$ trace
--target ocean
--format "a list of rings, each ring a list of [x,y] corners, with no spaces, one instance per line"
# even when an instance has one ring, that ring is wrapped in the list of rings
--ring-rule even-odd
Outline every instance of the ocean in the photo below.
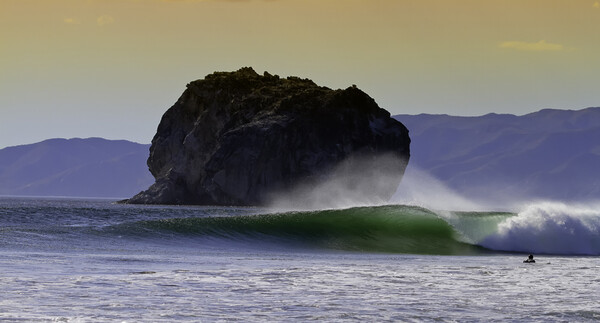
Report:
[[[387,205],[311,211],[280,211],[261,208],[121,205],[112,200],[51,198],[0,198],[0,322],[203,322],[226,321],[258,322],[265,321],[399,321],[406,322],[439,321],[443,322],[512,321],[576,322],[600,320],[600,208],[596,205],[572,205],[555,202],[534,202],[513,211],[451,211],[404,205]],[[522,263],[529,253],[534,253],[536,264]]]

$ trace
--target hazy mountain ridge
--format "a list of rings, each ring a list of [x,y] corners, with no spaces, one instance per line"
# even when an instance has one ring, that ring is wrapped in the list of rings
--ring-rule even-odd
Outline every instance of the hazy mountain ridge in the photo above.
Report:
[[[409,167],[418,168],[440,180],[450,188],[467,197],[487,199],[548,198],[564,200],[578,200],[599,199],[600,192],[600,108],[589,108],[581,110],[560,110],[546,109],[521,116],[502,114],[492,114],[476,117],[460,117],[445,115],[399,115],[393,116],[409,128],[412,141],[412,155]]]
[[[445,115],[398,115],[394,116],[408,127],[412,141],[411,156],[407,172],[416,169],[424,170],[452,189],[467,197],[498,199],[536,197],[569,200],[599,199],[600,195],[600,107],[580,110],[543,110],[525,115],[491,114],[475,117],[461,117]],[[128,197],[144,189],[154,182],[146,164],[150,146],[130,142],[91,138],[87,139],[51,139],[36,144],[8,147],[0,150],[0,194],[7,195]]]
[[[72,139],[51,139],[33,144],[9,147],[0,150],[0,195],[50,196],[97,197],[124,197],[138,192],[152,183],[153,179],[145,164],[148,154],[149,145],[145,145],[122,140],[109,140],[98,138],[89,138],[85,139],[76,138]]]

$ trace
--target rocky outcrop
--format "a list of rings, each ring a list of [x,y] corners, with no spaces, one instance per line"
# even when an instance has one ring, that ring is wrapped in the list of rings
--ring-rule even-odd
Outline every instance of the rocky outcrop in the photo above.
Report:
[[[409,143],[408,130],[399,122],[391,118],[389,113],[378,106],[372,98],[354,86],[341,91],[319,86],[310,80],[293,77],[283,78],[267,73],[259,75],[251,68],[243,68],[235,72],[217,72],[190,83],[178,101],[164,114],[153,139],[147,164],[156,181],[149,189],[126,201],[130,203],[159,204],[241,205],[264,205],[277,194],[291,191],[300,184],[307,185],[329,180],[334,176],[342,176],[341,184],[366,196],[373,196],[384,199],[391,197],[400,181],[409,158]],[[356,178],[353,174],[367,175],[371,182]]]

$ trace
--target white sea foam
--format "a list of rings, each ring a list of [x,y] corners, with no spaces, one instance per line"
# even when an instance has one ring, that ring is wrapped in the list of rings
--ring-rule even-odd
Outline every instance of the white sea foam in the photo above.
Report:
[[[600,255],[600,203],[580,204],[568,204],[557,202],[536,202],[525,207],[517,216],[508,218],[498,225],[497,232],[485,238],[480,244],[485,247],[496,250],[513,251],[536,253],[561,254]]]

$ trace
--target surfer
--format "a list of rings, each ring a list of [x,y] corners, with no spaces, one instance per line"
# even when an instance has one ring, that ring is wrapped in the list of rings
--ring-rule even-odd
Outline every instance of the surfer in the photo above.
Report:
[[[527,259],[522,262],[525,263],[535,263],[535,259],[534,261],[533,256],[534,255],[530,254]]]

